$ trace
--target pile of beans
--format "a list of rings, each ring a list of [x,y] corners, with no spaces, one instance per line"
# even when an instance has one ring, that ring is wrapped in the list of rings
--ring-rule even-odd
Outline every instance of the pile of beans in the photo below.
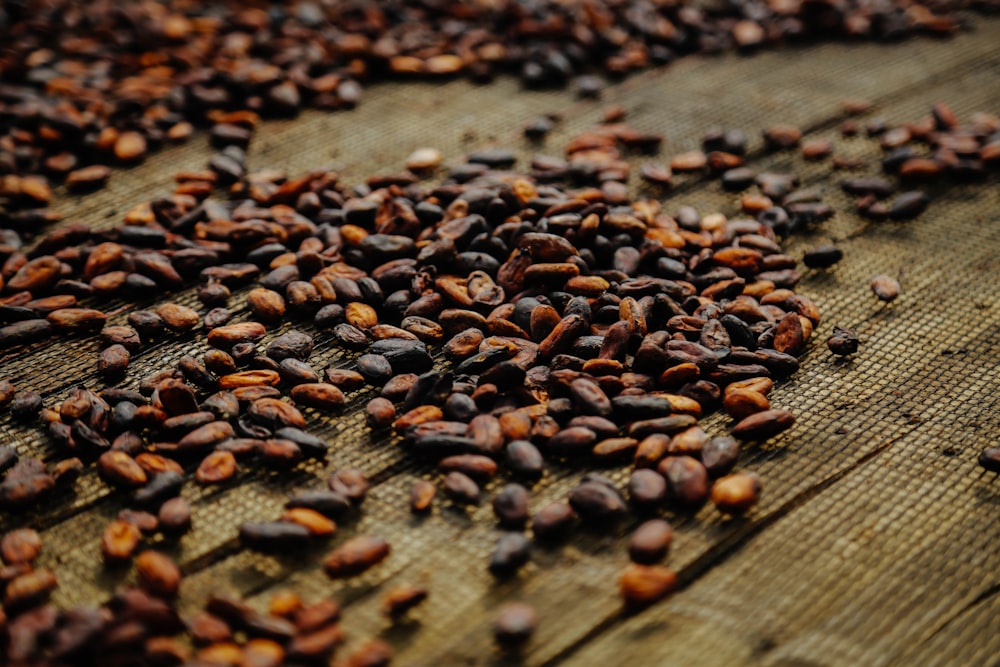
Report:
[[[28,229],[53,221],[59,215],[47,208],[55,183],[79,192],[101,187],[111,175],[110,165],[136,164],[163,143],[185,141],[197,126],[210,125],[213,142],[248,144],[260,117],[289,116],[306,107],[331,110],[355,107],[363,82],[393,77],[466,75],[483,82],[499,72],[515,73],[528,86],[561,85],[575,79],[580,95],[598,95],[603,84],[593,73],[620,76],[691,53],[712,53],[729,49],[752,50],[764,45],[834,37],[892,40],[916,33],[951,34],[970,22],[963,8],[989,9],[993,0],[945,1],[928,6],[899,2],[801,2],[794,0],[716,6],[710,12],[695,3],[499,2],[478,3],[382,2],[361,1],[326,3],[303,0],[260,7],[234,2],[193,3],[170,0],[123,3],[99,0],[82,5],[68,0],[30,0],[0,5],[0,31],[4,44],[0,65],[0,217],[3,226]]]
[[[364,407],[367,424],[440,472],[440,483],[417,482],[411,492],[411,511],[426,512],[443,496],[457,506],[482,503],[484,485],[501,475],[509,480],[490,499],[502,533],[486,567],[497,578],[513,576],[530,558],[533,546],[568,539],[578,525],[610,532],[635,522],[620,594],[630,610],[656,602],[677,586],[677,575],[663,564],[674,534],[662,510],[689,511],[710,502],[726,515],[742,515],[756,504],[763,486],[756,474],[738,469],[741,444],[778,437],[795,419],[768,399],[774,383],[792,375],[822,317],[813,301],[794,291],[803,274],[781,245],[785,234],[826,220],[834,211],[787,173],[754,173],[742,163],[746,138],[734,131],[708,132],[704,148],[642,170],[641,177],[664,188],[677,168],[716,175],[729,190],[745,190],[740,218],[628,196],[629,152],[656,153],[661,137],[636,132],[612,112],[603,124],[571,140],[563,158],[537,156],[526,173],[514,171],[515,153],[498,148],[474,153],[431,186],[410,170],[346,188],[332,171],[316,171],[293,179],[273,170],[249,171],[243,149],[231,143],[212,158],[207,170],[183,177],[178,192],[129,210],[122,226],[99,232],[80,224],[61,225],[28,245],[16,229],[4,230],[0,348],[44,341],[53,335],[94,335],[102,342],[96,366],[106,388],[75,387],[61,402],[47,407],[39,394],[0,381],[0,402],[24,422],[40,421],[52,438],[54,456],[19,460],[14,448],[0,445],[0,505],[6,512],[44,501],[93,465],[108,484],[128,490],[127,507],[105,529],[101,550],[109,567],[135,562],[140,589],[128,589],[101,609],[58,612],[42,602],[57,580],[17,553],[41,548],[37,536],[15,530],[1,571],[10,643],[25,626],[24,659],[82,656],[130,628],[165,665],[178,662],[181,650],[164,637],[180,630],[176,622],[151,629],[145,609],[177,619],[168,604],[181,580],[177,566],[142,542],[148,535],[178,536],[191,528],[191,509],[179,493],[190,480],[203,485],[227,483],[246,465],[281,471],[327,455],[327,443],[311,434],[301,407],[337,415],[350,393],[368,386],[379,394]],[[245,548],[274,553],[329,541],[360,509],[370,484],[360,471],[345,468],[330,475],[327,488],[294,494],[278,520],[242,524],[238,536]],[[910,151],[905,160],[882,165],[892,175],[914,160],[938,165],[914,170],[940,179],[980,177],[998,164],[997,117],[981,114],[962,127],[938,104],[926,133],[909,124],[907,141],[885,148]],[[304,633],[325,632],[318,651],[325,657],[340,638],[333,625],[301,627],[288,602],[268,618],[256,616],[235,600],[212,600],[207,610],[212,651],[295,651]],[[334,547],[322,565],[331,578],[355,577],[390,557],[390,543],[376,535],[355,535]],[[598,472],[588,472],[563,500],[532,510],[530,489],[552,466],[588,470],[622,465],[632,468],[626,490]],[[878,177],[843,180],[871,218],[909,219],[926,208],[926,194],[900,194],[883,216],[871,214],[896,188]],[[131,358],[171,334],[206,346],[128,387]],[[96,306],[113,296],[148,301],[197,283],[200,310],[171,301],[111,318]],[[496,619],[497,640],[512,646],[529,639],[538,620],[532,609],[512,603]],[[317,339],[295,325],[358,355],[351,368],[315,366]],[[427,597],[427,590],[404,588],[386,596],[386,613],[398,617]],[[771,150],[789,150],[801,144],[795,127],[764,130]],[[729,435],[710,435],[698,420],[721,407],[733,420]],[[823,271],[842,257],[838,248],[820,247],[806,254],[807,267]],[[857,352],[858,337],[838,327],[827,344],[837,355]],[[871,282],[877,297],[889,302],[901,288],[881,275]],[[434,169],[440,156],[429,148],[410,158],[412,168]],[[235,647],[226,633],[238,628],[254,639]],[[823,159],[821,146],[800,146],[809,159]],[[932,147],[926,156],[909,147],[918,140]]]

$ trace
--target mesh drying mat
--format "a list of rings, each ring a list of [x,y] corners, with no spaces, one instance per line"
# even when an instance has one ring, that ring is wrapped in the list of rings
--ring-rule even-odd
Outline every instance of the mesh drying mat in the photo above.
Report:
[[[976,110],[1000,111],[1000,20],[982,20],[978,31],[949,41],[918,40],[894,46],[836,45],[686,61],[612,85],[599,102],[575,100],[570,91],[523,91],[509,78],[481,88],[467,82],[375,85],[355,113],[311,113],[260,128],[250,154],[251,169],[274,165],[294,173],[331,164],[352,184],[371,174],[398,171],[412,148],[436,145],[453,161],[474,148],[496,144],[522,146],[522,165],[533,152],[560,152],[567,138],[597,122],[604,104],[623,104],[633,127],[665,133],[664,155],[696,148],[702,131],[712,124],[743,128],[751,135],[752,168],[796,171],[805,185],[820,184],[839,214],[817,231],[791,240],[791,254],[832,238],[847,255],[831,272],[808,272],[799,289],[816,300],[824,316],[798,374],[772,394],[774,404],[797,414],[797,424],[782,437],[744,453],[740,466],[760,473],[766,487],[760,506],[745,520],[724,520],[709,508],[694,517],[669,516],[678,529],[670,559],[685,587],[667,601],[631,618],[621,614],[615,580],[626,560],[623,535],[581,536],[559,550],[536,549],[530,564],[512,581],[495,582],[484,567],[497,535],[488,503],[466,513],[441,504],[426,519],[411,518],[405,506],[410,485],[417,478],[436,479],[431,469],[407,457],[393,440],[371,440],[359,413],[371,392],[352,393],[341,417],[306,411],[313,429],[333,445],[327,464],[311,463],[279,476],[248,468],[230,487],[184,487],[194,509],[194,529],[177,542],[158,544],[183,564],[182,608],[189,613],[220,587],[238,591],[262,606],[277,587],[292,587],[309,599],[332,594],[347,607],[343,618],[352,642],[378,634],[393,643],[400,664],[773,664],[778,665],[993,664],[1000,653],[1000,482],[974,464],[979,450],[1000,440],[997,404],[1000,351],[1000,196],[995,182],[937,193],[929,210],[913,223],[868,224],[851,213],[853,202],[839,192],[828,162],[808,165],[792,155],[761,152],[757,129],[781,121],[833,140],[836,153],[860,158],[876,174],[880,155],[871,141],[838,136],[841,98],[872,98],[889,124],[919,119],[940,98],[964,118]],[[365,531],[385,536],[394,549],[388,561],[357,579],[333,583],[318,567],[325,550],[279,558],[243,552],[235,539],[241,522],[276,518],[291,491],[322,486],[329,472],[349,465],[364,470],[375,483],[359,519],[341,527],[341,536]],[[99,543],[103,528],[125,502],[89,471],[68,494],[25,514],[0,516],[0,531],[27,523],[43,532],[42,565],[54,568],[60,580],[57,604],[98,603],[130,576],[128,570],[109,570],[101,563]],[[107,190],[58,203],[68,220],[110,227],[131,206],[169,191],[175,171],[203,168],[210,151],[203,136],[188,145],[167,149],[133,170],[115,173]],[[77,382],[98,388],[95,340],[70,338],[15,351],[4,358],[0,372],[20,388],[33,388],[52,406]],[[503,657],[493,650],[488,627],[499,601],[517,597],[534,603],[542,619],[536,638],[520,658]],[[738,197],[699,177],[682,177],[670,193],[633,188],[665,199],[667,209],[689,202],[703,212],[737,213]],[[432,595],[412,621],[391,627],[379,614],[379,587],[404,582],[427,585]],[[135,355],[125,386],[205,346],[173,334]],[[533,507],[564,497],[583,472],[555,466],[533,490]],[[46,435],[2,417],[0,434],[25,454],[50,454]],[[536,116],[554,110],[565,118],[540,151],[524,143],[518,128]],[[856,329],[863,348],[854,360],[835,360],[822,344],[834,324]],[[350,366],[354,357],[305,323],[294,324],[318,337],[312,365]],[[901,297],[888,308],[877,304],[867,285],[877,272],[896,276],[903,284]],[[123,322],[129,310],[154,304],[114,303],[112,323]],[[170,298],[200,309],[192,289]],[[719,434],[726,424],[717,416],[706,422]],[[624,484],[626,470],[611,468],[608,475]],[[242,291],[230,304],[242,310]]]

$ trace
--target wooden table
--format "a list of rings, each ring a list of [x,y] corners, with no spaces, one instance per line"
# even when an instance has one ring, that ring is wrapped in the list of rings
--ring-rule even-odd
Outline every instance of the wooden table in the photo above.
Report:
[[[371,439],[358,413],[371,394],[353,393],[341,417],[310,415],[314,429],[332,444],[328,464],[308,464],[280,477],[248,469],[231,488],[184,488],[194,507],[194,529],[177,543],[156,544],[178,558],[186,574],[180,606],[191,614],[212,590],[232,589],[263,605],[274,590],[291,586],[310,600],[330,594],[345,604],[344,624],[353,643],[378,634],[393,644],[399,664],[446,665],[997,665],[1000,656],[1000,480],[975,465],[980,449],[1000,442],[1000,192],[995,183],[938,191],[930,209],[915,222],[870,224],[855,216],[828,163],[805,163],[789,153],[763,154],[758,130],[777,121],[799,125],[812,137],[831,137],[837,153],[864,159],[867,173],[878,173],[878,150],[869,139],[839,137],[842,98],[868,98],[889,124],[917,120],[940,98],[966,119],[973,110],[1000,112],[1000,19],[980,20],[977,30],[950,40],[919,39],[896,45],[840,44],[711,58],[694,58],[611,85],[598,102],[577,100],[571,91],[523,91],[509,78],[481,87],[464,81],[375,85],[354,113],[305,113],[295,120],[268,122],[256,135],[250,167],[282,167],[295,174],[316,166],[335,165],[347,183],[399,169],[412,148],[436,145],[451,161],[480,146],[513,145],[532,155],[519,129],[538,114],[559,111],[564,119],[539,152],[560,154],[567,137],[598,122],[605,104],[622,104],[632,126],[665,134],[664,156],[698,147],[700,135],[711,124],[742,128],[751,136],[753,168],[797,171],[805,185],[818,183],[839,213],[821,228],[791,241],[791,253],[834,238],[846,252],[846,260],[829,272],[809,272],[799,288],[817,302],[825,315],[799,373],[773,393],[773,403],[796,412],[799,421],[785,436],[745,452],[739,467],[757,472],[765,482],[762,502],[747,518],[726,520],[709,507],[692,516],[666,514],[678,529],[668,563],[680,573],[682,589],[639,615],[622,614],[616,578],[627,561],[624,535],[578,535],[561,548],[535,550],[532,562],[510,581],[495,582],[485,567],[497,535],[488,501],[469,513],[440,504],[427,519],[412,518],[405,504],[413,480],[437,476],[389,439]],[[342,526],[336,541],[355,533],[378,533],[392,542],[392,557],[360,578],[334,583],[318,567],[327,549],[275,558],[243,551],[236,537],[241,522],[276,518],[292,490],[323,486],[330,471],[349,466],[362,468],[375,483],[357,521]],[[54,601],[62,605],[98,603],[132,575],[102,566],[99,545],[102,529],[124,504],[91,470],[77,483],[76,493],[24,514],[0,516],[0,532],[23,524],[39,528],[46,546],[40,564],[55,569],[61,584]],[[132,205],[170,192],[175,171],[203,168],[211,151],[201,136],[186,146],[166,149],[135,169],[115,173],[106,191],[57,202],[68,220],[110,227]],[[0,372],[19,387],[38,389],[52,406],[77,382],[98,388],[95,340],[74,338],[7,353]],[[501,600],[527,599],[542,617],[536,637],[520,656],[503,656],[493,648],[489,625]],[[737,213],[737,197],[722,191],[717,181],[685,176],[670,193],[641,191],[664,199],[667,210],[688,202],[703,212]],[[427,585],[431,597],[409,621],[392,627],[378,612],[382,587],[403,582]],[[175,336],[147,348],[135,358],[127,385],[203,346],[203,341]],[[564,497],[585,471],[555,466],[533,490],[534,506]],[[2,417],[0,435],[24,453],[52,453],[45,434]],[[834,324],[854,328],[862,337],[862,350],[853,360],[836,360],[822,345]],[[904,293],[890,308],[877,304],[867,284],[877,272],[899,277]],[[350,366],[351,358],[321,333],[312,364]],[[115,324],[136,305],[115,303]],[[712,432],[724,433],[725,421],[717,416],[707,421]],[[196,304],[190,289],[171,299]],[[623,485],[627,470],[604,471]]]

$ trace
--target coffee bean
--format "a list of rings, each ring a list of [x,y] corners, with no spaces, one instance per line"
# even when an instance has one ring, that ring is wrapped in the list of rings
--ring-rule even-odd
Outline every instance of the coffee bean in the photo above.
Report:
[[[859,340],[856,334],[850,330],[839,327],[834,327],[833,333],[827,341],[827,345],[830,351],[835,354],[844,356],[857,353],[859,345]]]
[[[13,530],[5,534],[0,539],[0,556],[7,565],[12,565],[33,562],[38,556],[42,547],[41,539],[37,532],[30,528],[23,528]]]
[[[677,575],[670,569],[662,566],[652,565],[631,564],[625,568],[619,580],[620,591],[627,608],[637,610],[648,606],[662,599],[671,593],[677,587]]]
[[[98,459],[98,469],[102,477],[113,484],[133,488],[141,487],[147,483],[147,474],[135,460],[125,452],[112,450],[104,453]]]
[[[525,526],[530,516],[529,512],[530,494],[527,489],[520,485],[512,483],[505,486],[495,495],[492,504],[494,512],[501,526],[510,529],[515,529]]]
[[[634,562],[647,565],[655,564],[663,559],[666,555],[673,537],[673,528],[665,521],[658,519],[652,519],[641,524],[631,536],[629,542],[629,555]]]
[[[730,514],[743,514],[751,507],[756,504],[760,496],[761,486],[759,478],[751,473],[735,473],[717,479],[712,487],[712,501],[720,511]]]
[[[240,528],[240,538],[242,543],[251,549],[265,553],[286,553],[290,550],[301,550],[309,544],[311,535],[309,529],[297,523],[280,521],[272,522],[244,523]]]
[[[148,592],[159,597],[172,598],[177,596],[182,575],[176,564],[167,555],[150,550],[142,553],[135,560],[135,564],[139,585]]]
[[[132,558],[141,540],[141,533],[139,528],[131,523],[120,519],[111,522],[105,529],[102,537],[101,550],[105,562],[112,565],[128,561]]]
[[[159,509],[157,518],[160,529],[166,536],[179,536],[189,531],[192,523],[192,512],[189,502],[181,497],[174,497],[163,502]]]
[[[740,447],[736,439],[728,436],[718,436],[710,439],[701,452],[701,462],[705,467],[710,477],[718,477],[729,473],[735,465],[739,457]]]
[[[583,521],[595,527],[608,528],[624,518],[627,511],[624,500],[616,489],[600,482],[586,481],[579,485],[570,492],[569,502],[575,512],[579,514]]]
[[[452,502],[462,505],[475,505],[479,503],[480,488],[473,480],[463,473],[455,471],[447,474],[444,480],[443,486],[445,494]]]
[[[348,540],[335,549],[324,562],[324,569],[330,578],[344,578],[358,575],[384,560],[390,554],[390,545],[382,538],[371,536],[358,536]]]
[[[691,508],[699,506],[708,500],[710,490],[707,470],[701,462],[689,456],[669,456],[661,461],[658,467],[658,471],[666,480],[668,497],[683,506]]]
[[[522,533],[510,532],[504,534],[498,541],[489,561],[489,570],[494,576],[501,577],[510,576],[526,564],[530,558],[531,542]]]
[[[628,485],[629,500],[640,510],[654,509],[662,505],[667,496],[667,483],[663,476],[655,470],[645,469],[637,469],[631,473]]]
[[[523,602],[507,602],[500,609],[493,622],[493,633],[496,640],[503,647],[518,647],[528,642],[538,627],[538,615],[532,606]]]
[[[870,286],[873,292],[881,301],[888,302],[892,301],[898,297],[900,290],[900,285],[898,281],[886,275],[877,275],[871,279]]]
[[[404,584],[393,588],[386,592],[382,598],[382,612],[394,620],[403,616],[426,600],[429,594],[425,588],[417,587]]]
[[[743,419],[732,428],[732,435],[741,440],[765,440],[786,430],[794,424],[795,420],[794,415],[786,410],[767,410],[750,415]]]
[[[505,464],[512,474],[526,480],[533,481],[541,478],[544,471],[544,460],[538,449],[530,442],[526,440],[514,440],[507,445],[505,452]]]
[[[421,513],[429,511],[434,498],[437,492],[436,486],[430,482],[422,480],[418,480],[411,488],[410,497],[410,507],[412,512],[417,513]]]
[[[576,515],[573,509],[568,503],[554,502],[545,506],[534,515],[531,522],[531,530],[536,540],[550,542],[565,539],[576,522]]]
[[[229,480],[235,475],[237,467],[236,460],[233,454],[227,451],[216,451],[209,454],[199,465],[194,476],[198,482],[204,484],[216,484]]]
[[[1000,472],[1000,447],[988,447],[981,452],[978,460],[981,467],[990,472]]]

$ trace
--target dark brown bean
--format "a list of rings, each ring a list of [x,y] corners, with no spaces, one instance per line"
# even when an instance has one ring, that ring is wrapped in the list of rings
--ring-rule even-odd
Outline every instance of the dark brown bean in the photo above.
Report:
[[[167,536],[179,536],[189,531],[192,523],[192,510],[187,500],[178,496],[167,500],[160,506],[157,519],[161,531]]]
[[[630,537],[628,549],[630,557],[634,562],[647,565],[655,564],[660,561],[666,556],[673,537],[673,529],[669,523],[660,519],[652,519],[640,525]]]
[[[667,496],[667,482],[659,472],[646,468],[633,471],[630,477],[628,485],[629,499],[640,510],[654,509],[662,505]]]
[[[536,631],[538,624],[538,615],[532,606],[523,602],[507,602],[499,610],[493,622],[493,633],[496,640],[503,647],[518,647],[527,643]]]
[[[832,335],[828,338],[827,343],[828,349],[835,354],[845,356],[858,352],[859,340],[856,334],[852,331],[845,328],[838,327],[834,327]]]
[[[515,440],[508,444],[505,451],[505,464],[512,474],[526,480],[533,481],[542,477],[544,470],[544,460],[538,449],[530,442],[526,440]]]
[[[988,447],[981,452],[978,461],[980,466],[986,470],[992,472],[1000,472],[1000,447]]]
[[[573,509],[585,523],[604,529],[610,528],[625,517],[627,511],[625,501],[615,488],[598,481],[584,481],[572,490],[569,496],[569,502]]]
[[[683,506],[690,507],[696,507],[708,500],[710,490],[707,470],[701,462],[689,456],[669,456],[661,461],[658,470],[666,480],[668,496]]]
[[[455,471],[447,474],[444,480],[443,486],[445,494],[452,502],[463,505],[474,505],[479,503],[480,488],[473,480],[463,473]]]
[[[492,503],[493,509],[501,526],[510,529],[517,529],[523,527],[527,522],[530,516],[529,510],[530,494],[526,488],[518,484],[513,483],[504,486],[494,497]]]
[[[701,460],[711,478],[718,477],[729,473],[735,465],[739,457],[740,447],[736,439],[728,436],[718,436],[710,439],[701,452]]]
[[[531,541],[521,533],[509,532],[500,537],[490,558],[489,569],[494,576],[503,577],[512,575],[530,560]]]
[[[279,553],[302,549],[309,544],[311,533],[306,527],[296,523],[281,521],[274,522],[244,523],[240,528],[240,540],[248,548],[265,553]]]

